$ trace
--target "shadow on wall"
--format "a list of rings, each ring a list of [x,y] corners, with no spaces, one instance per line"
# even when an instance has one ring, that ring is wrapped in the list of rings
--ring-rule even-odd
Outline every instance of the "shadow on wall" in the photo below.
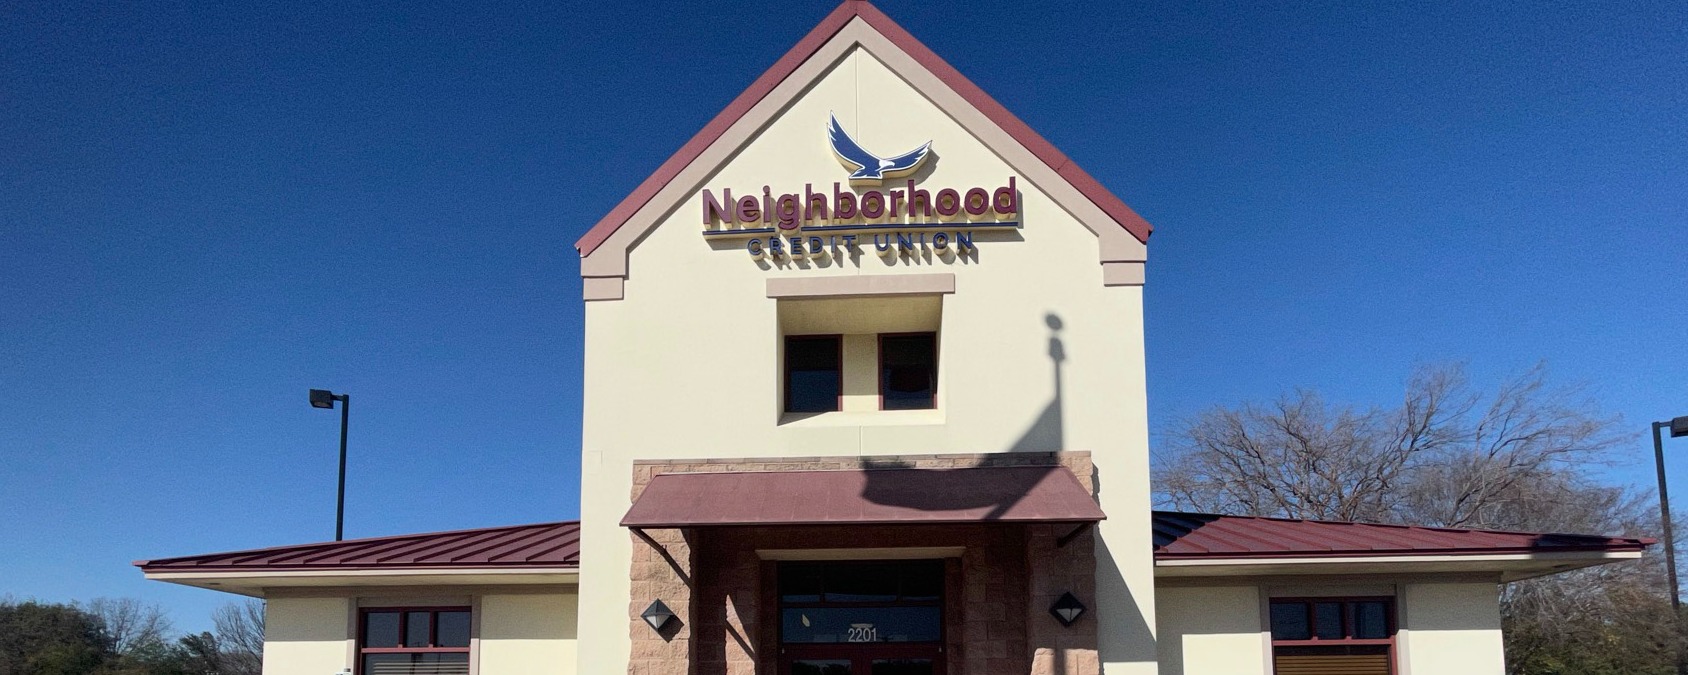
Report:
[[[983,520],[996,520],[1022,499],[1031,488],[1039,483],[1050,473],[1062,467],[1046,464],[1026,464],[1027,470],[1013,476],[1022,485],[1006,494],[982,495],[980,501],[968,502],[968,495],[940,494],[908,490],[906,483],[869,471],[863,498],[875,503],[924,510],[948,510],[962,508],[993,507]],[[1044,322],[1049,331],[1046,352],[1051,364],[1053,387],[1052,398],[1019,438],[1006,448],[1008,453],[1053,452],[1064,450],[1063,384],[1062,367],[1068,356],[1060,334],[1065,325],[1059,315],[1049,312],[1044,315]],[[861,466],[865,469],[913,469],[913,464],[904,461],[869,458],[863,458]],[[941,473],[993,466],[1014,465],[994,458],[976,462],[973,467],[931,470]]]

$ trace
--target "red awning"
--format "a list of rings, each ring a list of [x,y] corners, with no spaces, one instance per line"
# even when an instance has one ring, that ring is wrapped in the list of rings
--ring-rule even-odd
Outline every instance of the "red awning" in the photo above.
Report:
[[[1092,522],[1106,518],[1090,494],[1067,468],[1022,466],[951,469],[875,469],[819,471],[662,474],[655,476],[620,523],[629,528],[671,528],[704,526],[771,525]]]

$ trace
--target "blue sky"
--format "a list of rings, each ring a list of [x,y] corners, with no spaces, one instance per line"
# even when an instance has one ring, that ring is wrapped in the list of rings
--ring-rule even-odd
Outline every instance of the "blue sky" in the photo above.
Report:
[[[230,596],[142,581],[129,560],[332,538],[337,414],[308,407],[307,388],[330,388],[353,395],[348,537],[574,518],[576,514],[581,302],[572,242],[833,7],[829,2],[490,3],[8,3],[0,8],[0,475],[0,595],[58,600],[124,595],[162,603],[189,629]],[[1388,404],[1415,363],[1463,359],[1483,381],[1547,360],[1559,382],[1578,382],[1633,427],[1688,410],[1688,4],[1679,3],[1126,3],[962,4],[885,1],[882,8],[1154,222],[1147,306],[1151,418],[1157,430],[1206,406],[1264,398],[1301,385],[1356,404]],[[1650,482],[1649,446],[1641,438],[1612,472],[1614,480]],[[1688,476],[1688,444],[1680,444],[1671,470]]]

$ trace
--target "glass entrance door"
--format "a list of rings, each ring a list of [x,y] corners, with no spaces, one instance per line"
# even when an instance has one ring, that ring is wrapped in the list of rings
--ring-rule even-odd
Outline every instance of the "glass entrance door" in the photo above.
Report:
[[[842,561],[782,563],[779,568],[781,675],[940,675],[944,674],[943,563],[940,559],[908,561]]]
[[[942,654],[938,647],[888,646],[874,645],[833,649],[809,648],[788,649],[784,660],[787,666],[782,670],[789,675],[939,675],[942,671]]]

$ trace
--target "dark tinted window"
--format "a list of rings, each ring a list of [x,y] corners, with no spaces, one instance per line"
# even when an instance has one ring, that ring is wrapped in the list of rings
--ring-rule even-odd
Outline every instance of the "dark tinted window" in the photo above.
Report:
[[[825,660],[806,659],[793,661],[790,668],[791,675],[850,675],[852,670],[852,663],[847,660]]]
[[[941,608],[937,606],[855,606],[790,608],[782,610],[782,636],[785,643],[929,642],[941,640]]]
[[[785,603],[937,602],[942,596],[944,584],[944,563],[940,560],[894,561],[785,562],[779,566],[778,585],[781,601]]]
[[[869,564],[843,564],[830,566],[826,571],[823,601],[830,602],[881,602],[897,600],[902,566],[893,564]]]
[[[824,566],[817,564],[791,563],[780,567],[779,578],[780,593],[782,602],[817,602],[821,600]]]
[[[781,602],[781,640],[787,643],[940,642],[942,634],[942,595],[944,584],[944,562],[940,560],[911,560],[903,561],[842,561],[781,563],[778,568],[778,583]]]
[[[1391,604],[1388,600],[1321,600],[1306,601],[1275,600],[1271,606],[1272,635],[1275,640],[1297,641],[1302,640],[1336,641],[1347,640],[1376,640],[1389,639],[1391,632],[1390,620]]]
[[[880,359],[881,363],[880,388],[883,409],[891,410],[908,409],[929,409],[935,407],[937,358],[935,333],[908,335],[886,335],[880,337]]]
[[[406,612],[406,628],[404,646],[413,648],[430,646],[430,612]]]
[[[786,377],[785,408],[786,412],[826,412],[838,410],[842,384],[841,361],[841,338],[837,336],[789,336],[785,342],[785,365]]]
[[[365,647],[391,648],[400,646],[400,612],[371,612],[365,615]]]
[[[1314,603],[1315,635],[1320,639],[1340,639],[1344,637],[1342,612],[1342,603]]]
[[[908,601],[936,601],[940,599],[943,591],[943,567],[941,563],[925,563],[906,567],[902,575],[901,599]]]
[[[1384,639],[1388,637],[1387,603],[1374,601],[1353,603],[1353,637],[1357,639]]]
[[[1273,640],[1306,640],[1311,636],[1307,605],[1303,603],[1274,603],[1271,607],[1271,629]]]
[[[464,611],[442,611],[437,614],[436,641],[436,647],[468,647],[470,643],[470,637],[471,613]]]

